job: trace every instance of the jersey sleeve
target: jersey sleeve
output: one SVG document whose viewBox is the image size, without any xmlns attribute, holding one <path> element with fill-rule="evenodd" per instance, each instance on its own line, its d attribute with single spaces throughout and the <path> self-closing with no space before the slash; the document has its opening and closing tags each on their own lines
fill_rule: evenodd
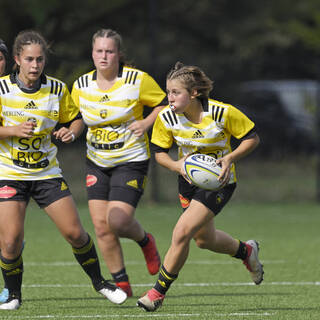
<svg viewBox="0 0 320 320">
<path fill-rule="evenodd" d="M 163 122 L 161 118 L 161 117 L 160 113 L 157 117 L 153 127 L 151 141 L 153 144 L 165 149 L 170 149 L 172 145 L 174 140 L 173 137 L 171 130 L 168 130 Z"/>
<path fill-rule="evenodd" d="M 146 73 L 144 73 L 141 81 L 140 96 L 140 100 L 142 104 L 151 107 L 155 107 L 159 105 L 161 105 L 162 101 L 165 99 L 166 95 L 165 93 L 151 76 Z"/>
<path fill-rule="evenodd" d="M 71 95 L 72 99 L 76 105 L 77 106 L 79 107 L 79 91 L 76 85 L 76 83 L 75 81 L 72 88 Z"/>
<path fill-rule="evenodd" d="M 63 95 L 60 101 L 59 124 L 60 123 L 65 123 L 69 122 L 75 118 L 78 115 L 79 111 L 79 107 L 75 104 L 67 87 L 65 85 Z"/>
<path fill-rule="evenodd" d="M 232 106 L 231 105 L 228 111 L 228 115 L 226 121 L 226 128 L 231 135 L 238 139 L 240 139 L 243 137 L 255 127 L 255 124 L 243 113 L 238 109 Z"/>
</svg>

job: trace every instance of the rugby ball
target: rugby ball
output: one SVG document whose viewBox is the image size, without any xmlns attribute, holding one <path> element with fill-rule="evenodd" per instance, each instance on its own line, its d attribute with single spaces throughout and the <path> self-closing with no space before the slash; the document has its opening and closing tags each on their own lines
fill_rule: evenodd
<svg viewBox="0 0 320 320">
<path fill-rule="evenodd" d="M 221 187 L 222 183 L 218 179 L 221 172 L 221 167 L 216 163 L 216 159 L 214 157 L 204 154 L 192 154 L 186 158 L 184 164 L 184 168 L 187 176 L 192 183 L 197 186 L 203 189 L 215 191 Z"/>
</svg>

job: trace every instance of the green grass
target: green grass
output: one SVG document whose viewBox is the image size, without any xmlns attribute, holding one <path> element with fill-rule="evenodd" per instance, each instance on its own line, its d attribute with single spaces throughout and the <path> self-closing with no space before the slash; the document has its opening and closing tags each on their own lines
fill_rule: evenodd
<svg viewBox="0 0 320 320">
<path fill-rule="evenodd" d="M 0 319 L 197 319 L 247 319 L 251 320 L 320 319 L 319 296 L 320 292 L 319 249 L 320 245 L 319 228 L 320 222 L 319 207 L 315 204 L 306 203 L 294 204 L 245 204 L 232 201 L 216 219 L 217 228 L 227 231 L 235 237 L 244 240 L 254 238 L 261 242 L 260 257 L 265 266 L 265 281 L 259 286 L 252 285 L 250 276 L 240 261 L 226 256 L 199 249 L 192 242 L 189 258 L 178 278 L 168 293 L 162 308 L 155 313 L 146 313 L 135 306 L 137 298 L 154 284 L 157 277 L 148 275 L 143 259 L 142 252 L 133 241 L 122 240 L 126 261 L 126 267 L 133 285 L 134 297 L 129 299 L 121 306 L 114 305 L 94 292 L 80 267 L 76 264 L 69 246 L 61 237 L 48 217 L 32 203 L 28 210 L 26 222 L 24 261 L 25 266 L 22 307 L 16 311 L 1 311 Z M 146 229 L 154 234 L 162 257 L 170 245 L 171 233 L 180 213 L 179 206 L 152 206 L 142 203 L 137 212 L 137 217 L 143 224 Z M 86 205 L 81 205 L 80 210 L 81 218 L 87 231 L 93 235 L 93 230 Z M 101 260 L 103 274 L 109 279 L 109 273 Z"/>
</svg>

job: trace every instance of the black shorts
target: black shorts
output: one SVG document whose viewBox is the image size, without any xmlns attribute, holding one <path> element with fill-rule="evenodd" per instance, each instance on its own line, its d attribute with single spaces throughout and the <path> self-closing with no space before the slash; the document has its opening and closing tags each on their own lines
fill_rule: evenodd
<svg viewBox="0 0 320 320">
<path fill-rule="evenodd" d="M 178 176 L 179 192 L 179 196 L 182 208 L 185 210 L 187 209 L 192 199 L 196 200 L 200 202 L 208 208 L 216 215 L 218 214 L 230 199 L 236 187 L 236 183 L 229 184 L 222 188 L 217 191 L 204 190 L 194 185 L 190 184 L 180 175 Z"/>
<path fill-rule="evenodd" d="M 66 182 L 63 178 L 54 178 L 52 179 L 30 181 L 2 180 L 0 180 L 0 202 L 9 201 L 25 201 L 27 204 L 32 197 L 40 207 L 40 208 L 44 208 L 48 206 L 52 203 L 58 200 L 67 196 L 72 195 Z"/>
<path fill-rule="evenodd" d="M 124 201 L 136 208 L 144 190 L 146 182 L 149 162 L 150 161 L 130 162 L 110 168 L 105 168 L 98 166 L 88 159 L 86 162 L 87 174 L 86 181 L 88 200 Z"/>
</svg>

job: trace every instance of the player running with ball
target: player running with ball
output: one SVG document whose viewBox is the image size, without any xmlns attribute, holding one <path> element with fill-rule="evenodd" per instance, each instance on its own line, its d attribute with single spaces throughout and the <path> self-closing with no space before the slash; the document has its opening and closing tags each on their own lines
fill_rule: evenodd
<svg viewBox="0 0 320 320">
<path fill-rule="evenodd" d="M 156 283 L 153 288 L 137 301 L 137 305 L 148 311 L 154 311 L 161 306 L 169 287 L 177 277 L 188 257 L 190 242 L 193 238 L 200 249 L 207 249 L 217 253 L 228 254 L 236 258 L 241 259 L 249 271 L 255 284 L 260 284 L 263 280 L 263 267 L 258 258 L 259 244 L 254 240 L 243 242 L 235 239 L 225 232 L 215 228 L 214 219 L 230 199 L 236 187 L 236 179 L 234 163 L 254 150 L 259 143 L 259 138 L 256 132 L 254 123 L 235 107 L 207 98 L 212 88 L 212 81 L 196 66 L 185 66 L 178 62 L 167 76 L 167 93 L 170 106 L 163 109 L 157 117 L 153 130 L 152 139 L 155 149 L 157 163 L 179 174 L 179 195 L 182 207 L 184 211 L 173 230 L 171 245 L 166 255 Z M 224 185 L 219 191 L 210 191 L 201 189 L 189 183 L 186 179 L 186 174 L 183 168 L 185 157 L 192 153 L 200 153 L 209 154 L 217 158 L 217 162 L 223 167 L 220 178 Z M 168 152 L 175 142 L 179 148 L 179 160 L 173 160 Z M 239 146 L 232 151 L 230 144 L 231 135 L 241 141 Z"/>
</svg>

